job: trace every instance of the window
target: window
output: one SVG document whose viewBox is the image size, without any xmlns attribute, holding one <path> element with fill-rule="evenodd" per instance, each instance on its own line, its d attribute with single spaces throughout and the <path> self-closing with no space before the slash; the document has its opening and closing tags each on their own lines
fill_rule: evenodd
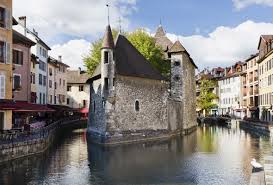
<svg viewBox="0 0 273 185">
<path fill-rule="evenodd" d="M 51 105 L 52 103 L 52 95 L 50 95 L 49 102 Z"/>
<path fill-rule="evenodd" d="M 59 86 L 61 86 L 61 79 L 59 79 Z"/>
<path fill-rule="evenodd" d="M 56 104 L 57 100 L 57 96 L 54 96 L 54 104 Z"/>
<path fill-rule="evenodd" d="M 45 94 L 43 94 L 43 104 L 47 103 L 45 101 Z"/>
<path fill-rule="evenodd" d="M 15 74 L 13 76 L 13 89 L 17 90 L 20 89 L 21 85 L 21 75 Z"/>
<path fill-rule="evenodd" d="M 49 80 L 49 88 L 52 88 L 52 80 Z"/>
<path fill-rule="evenodd" d="M 104 78 L 104 89 L 107 90 L 108 90 L 108 84 L 109 86 L 108 82 L 108 78 Z"/>
<path fill-rule="evenodd" d="M 52 76 L 53 72 L 52 74 L 52 68 L 49 68 L 49 76 Z"/>
<path fill-rule="evenodd" d="M 46 86 L 46 78 L 47 80 L 46 76 L 43 76 L 43 86 Z"/>
<path fill-rule="evenodd" d="M 95 101 L 94 100 L 93 105 L 93 109 L 95 113 L 96 107 Z"/>
<path fill-rule="evenodd" d="M 33 73 L 32 76 L 32 83 L 35 84 L 35 73 Z"/>
<path fill-rule="evenodd" d="M 65 86 L 65 80 L 63 80 L 63 86 Z"/>
<path fill-rule="evenodd" d="M 0 41 L 0 63 L 5 63 L 5 43 Z"/>
<path fill-rule="evenodd" d="M 70 103 L 70 99 L 68 97 L 67 99 L 67 105 L 71 104 Z"/>
<path fill-rule="evenodd" d="M 0 97 L 1 99 L 5 99 L 5 75 L 0 75 Z"/>
<path fill-rule="evenodd" d="M 39 85 L 40 85 L 44 84 L 43 83 L 42 84 L 43 78 L 42 74 L 39 74 Z"/>
<path fill-rule="evenodd" d="M 4 129 L 5 121 L 5 113 L 4 112 L 0 112 L 0 130 L 3 130 Z"/>
<path fill-rule="evenodd" d="M 109 62 L 109 52 L 108 51 L 104 51 L 104 62 L 105 64 Z"/>
<path fill-rule="evenodd" d="M 39 93 L 39 103 L 42 104 L 42 93 Z"/>
<path fill-rule="evenodd" d="M 84 91 L 84 86 L 82 85 L 79 86 L 79 91 Z"/>
<path fill-rule="evenodd" d="M 87 103 L 87 101 L 85 100 L 83 100 L 83 107 L 86 107 Z"/>
<path fill-rule="evenodd" d="M 5 26 L 5 9 L 1 7 L 0 8 L 0 27 L 4 28 Z"/>
<path fill-rule="evenodd" d="M 43 71 L 46 71 L 46 64 L 42 61 L 40 59 L 39 64 L 39 69 Z"/>
<path fill-rule="evenodd" d="M 175 61 L 174 65 L 176 66 L 180 66 L 180 62 L 179 61 Z"/>
<path fill-rule="evenodd" d="M 23 65 L 23 52 L 22 51 L 14 50 L 13 51 L 13 62 L 14 64 Z"/>
<path fill-rule="evenodd" d="M 71 86 L 67 86 L 67 91 L 71 91 Z"/>
<path fill-rule="evenodd" d="M 175 81 L 179 81 L 180 79 L 180 78 L 177 74 L 174 78 Z"/>
<path fill-rule="evenodd" d="M 57 84 L 58 83 L 54 82 L 54 88 L 57 89 Z"/>
<path fill-rule="evenodd" d="M 135 102 L 135 111 L 139 112 L 138 111 L 140 110 L 139 101 L 137 99 Z"/>
</svg>

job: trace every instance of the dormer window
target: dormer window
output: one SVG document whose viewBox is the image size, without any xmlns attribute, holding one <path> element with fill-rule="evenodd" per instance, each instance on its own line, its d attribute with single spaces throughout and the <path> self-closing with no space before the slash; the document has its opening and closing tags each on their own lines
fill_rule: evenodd
<svg viewBox="0 0 273 185">
<path fill-rule="evenodd" d="M 105 64 L 109 63 L 109 52 L 108 51 L 104 51 L 104 62 Z"/>
</svg>

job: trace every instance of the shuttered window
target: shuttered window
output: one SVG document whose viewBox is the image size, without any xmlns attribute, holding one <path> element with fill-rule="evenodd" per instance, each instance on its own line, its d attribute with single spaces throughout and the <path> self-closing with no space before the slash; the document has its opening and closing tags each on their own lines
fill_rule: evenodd
<svg viewBox="0 0 273 185">
<path fill-rule="evenodd" d="M 0 97 L 1 99 L 5 99 L 5 75 L 0 75 Z"/>
</svg>

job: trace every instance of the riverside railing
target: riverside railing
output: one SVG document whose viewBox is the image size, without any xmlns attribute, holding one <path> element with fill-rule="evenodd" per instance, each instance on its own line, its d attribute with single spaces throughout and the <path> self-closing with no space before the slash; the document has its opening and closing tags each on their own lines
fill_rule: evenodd
<svg viewBox="0 0 273 185">
<path fill-rule="evenodd" d="M 82 119 L 78 117 L 68 117 L 63 119 L 62 119 L 55 122 L 44 127 L 37 129 L 29 131 L 13 131 L 13 130 L 0 133 L 0 145 L 7 144 L 13 144 L 21 142 L 25 142 L 47 138 L 51 133 L 56 131 L 59 128 L 72 122 L 79 121 Z"/>
</svg>

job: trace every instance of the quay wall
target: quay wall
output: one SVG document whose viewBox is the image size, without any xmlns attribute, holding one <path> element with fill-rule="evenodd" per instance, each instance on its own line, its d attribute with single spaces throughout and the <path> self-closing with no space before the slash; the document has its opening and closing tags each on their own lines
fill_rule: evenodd
<svg viewBox="0 0 273 185">
<path fill-rule="evenodd" d="M 35 131 L 25 132 L 17 134 L 0 134 L 0 163 L 27 156 L 44 152 L 46 150 L 50 147 L 53 142 L 58 136 L 58 132 L 65 128 L 84 128 L 87 124 L 87 120 L 76 119 L 74 120 L 65 119 L 65 120 L 58 121 L 49 125 L 49 126 L 43 128 Z"/>
<path fill-rule="evenodd" d="M 249 131 L 249 132 L 254 134 L 261 135 L 270 136 L 272 132 L 272 126 L 268 125 L 270 124 L 264 123 L 254 122 L 242 120 L 238 122 L 240 122 L 240 127 L 241 129 Z"/>
</svg>

